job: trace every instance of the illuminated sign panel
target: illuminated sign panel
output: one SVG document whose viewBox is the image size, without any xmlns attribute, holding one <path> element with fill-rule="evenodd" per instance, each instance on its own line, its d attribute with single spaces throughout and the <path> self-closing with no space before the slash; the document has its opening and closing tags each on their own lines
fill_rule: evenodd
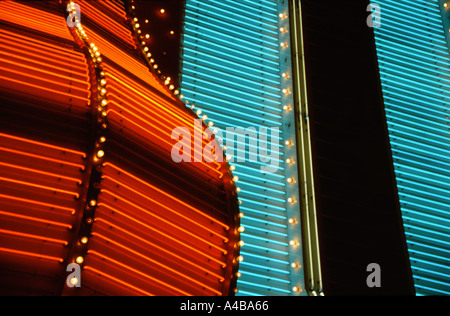
<svg viewBox="0 0 450 316">
<path fill-rule="evenodd" d="M 240 253 L 244 259 L 239 265 L 238 295 L 294 295 L 305 294 L 304 288 L 298 186 L 295 128 L 293 109 L 288 2 L 273 0 L 225 1 L 186 0 L 185 8 L 181 63 L 180 91 L 189 106 L 199 114 L 208 116 L 206 122 L 211 121 L 213 131 L 222 140 L 228 161 L 232 164 L 233 172 L 240 179 L 237 183 L 242 225 L 245 230 L 240 234 L 244 244 Z M 277 152 L 272 158 L 266 155 Z"/>
<path fill-rule="evenodd" d="M 444 1 L 400 1 L 379 0 L 374 1 L 381 9 L 381 25 L 374 28 L 384 100 L 405 232 L 417 295 L 433 295 L 450 294 L 450 143 L 449 121 L 450 81 L 450 58 L 440 8 Z"/>
</svg>

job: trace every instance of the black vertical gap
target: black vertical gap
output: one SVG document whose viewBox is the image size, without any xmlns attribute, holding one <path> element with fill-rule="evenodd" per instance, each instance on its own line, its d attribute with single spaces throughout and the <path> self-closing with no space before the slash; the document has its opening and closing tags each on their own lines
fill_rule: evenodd
<svg viewBox="0 0 450 316">
<path fill-rule="evenodd" d="M 382 95 L 373 31 L 367 24 L 369 1 L 355 1 L 351 0 L 331 1 L 301 0 L 305 47 L 305 56 L 315 178 L 318 223 L 319 227 L 322 271 L 325 295 L 414 295 L 414 289 L 402 221 Z M 368 276 L 367 267 L 372 262 L 381 266 L 381 287 L 370 288 L 366 282 Z"/>
</svg>

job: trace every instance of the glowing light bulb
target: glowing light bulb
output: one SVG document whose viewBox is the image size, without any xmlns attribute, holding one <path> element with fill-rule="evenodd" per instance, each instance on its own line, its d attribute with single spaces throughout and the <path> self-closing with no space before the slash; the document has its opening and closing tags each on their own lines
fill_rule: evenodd
<svg viewBox="0 0 450 316">
<path fill-rule="evenodd" d="M 230 168 L 231 171 L 233 171 L 237 168 L 236 167 L 235 165 L 231 165 Z"/>
<path fill-rule="evenodd" d="M 88 241 L 88 237 L 82 237 L 80 241 L 81 241 L 82 244 L 86 244 Z"/>
<path fill-rule="evenodd" d="M 78 278 L 74 277 L 72 278 L 71 278 L 70 282 L 72 285 L 76 285 L 79 281 Z"/>
<path fill-rule="evenodd" d="M 240 226 L 237 230 L 238 230 L 238 232 L 242 233 L 242 232 L 246 231 L 245 230 L 244 226 Z"/>
<path fill-rule="evenodd" d="M 242 240 L 238 242 L 238 245 L 241 247 L 243 247 L 245 243 L 244 244 L 244 240 L 243 242 Z"/>
<path fill-rule="evenodd" d="M 150 37 L 149 33 L 148 35 L 147 33 L 145 36 L 146 39 L 149 39 Z"/>
<path fill-rule="evenodd" d="M 92 200 L 91 199 L 90 204 L 92 207 L 96 206 L 97 203 L 96 200 Z"/>
<path fill-rule="evenodd" d="M 76 263 L 81 264 L 84 262 L 84 258 L 82 256 L 78 256 L 76 259 Z"/>
<path fill-rule="evenodd" d="M 239 262 L 242 262 L 244 259 L 245 258 L 241 255 L 236 258 Z"/>
<path fill-rule="evenodd" d="M 294 178 L 292 177 L 290 177 L 285 180 L 289 183 L 294 183 Z"/>
<path fill-rule="evenodd" d="M 241 218 L 243 218 L 245 216 L 243 212 L 239 212 L 241 213 L 238 213 L 238 217 Z"/>
<path fill-rule="evenodd" d="M 104 157 L 105 154 L 103 150 L 99 150 L 97 153 L 97 157 L 100 158 Z"/>
<path fill-rule="evenodd" d="M 235 274 L 237 278 L 240 278 L 242 276 L 241 272 L 236 272 L 236 274 Z"/>
<path fill-rule="evenodd" d="M 233 179 L 234 183 L 235 182 L 239 181 L 239 177 L 238 176 L 234 176 Z"/>
<path fill-rule="evenodd" d="M 165 9 L 160 9 L 160 13 L 163 14 L 165 13 Z"/>
<path fill-rule="evenodd" d="M 300 292 L 300 287 L 294 286 L 292 289 L 293 292 Z"/>
<path fill-rule="evenodd" d="M 239 188 L 238 186 L 236 189 L 236 192 L 238 192 L 238 194 L 241 190 L 240 186 Z"/>
</svg>

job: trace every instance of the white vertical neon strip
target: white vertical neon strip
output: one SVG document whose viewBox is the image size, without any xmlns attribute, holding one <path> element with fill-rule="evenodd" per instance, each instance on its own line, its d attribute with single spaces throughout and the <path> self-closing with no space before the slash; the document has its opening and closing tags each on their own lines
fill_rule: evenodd
<svg viewBox="0 0 450 316">
<path fill-rule="evenodd" d="M 401 207 L 407 243 L 416 291 L 418 295 L 435 295 L 450 294 L 450 111 L 450 58 L 440 11 L 440 4 L 438 0 L 375 0 L 381 6 L 381 27 L 374 29 L 375 33 L 382 87 Z"/>
<path fill-rule="evenodd" d="M 196 111 L 201 110 L 225 135 L 226 127 L 268 128 L 268 149 L 277 144 L 280 154 L 276 161 L 279 165 L 275 173 L 261 171 L 261 167 L 272 162 L 262 162 L 259 153 L 257 162 L 249 162 L 249 138 L 245 147 L 246 157 L 244 162 L 233 162 L 237 169 L 232 173 L 239 177 L 238 185 L 241 212 L 245 214 L 241 221 L 246 230 L 240 234 L 244 244 L 240 251 L 245 260 L 240 263 L 240 277 L 237 283 L 238 295 L 300 295 L 304 286 L 301 249 L 300 229 L 288 221 L 294 217 L 299 220 L 298 185 L 289 183 L 288 178 L 298 179 L 296 167 L 289 166 L 285 160 L 296 155 L 295 124 L 292 109 L 287 111 L 285 106 L 292 106 L 292 85 L 289 76 L 281 76 L 290 72 L 289 32 L 280 32 L 280 26 L 289 31 L 288 17 L 280 18 L 279 14 L 289 14 L 288 3 L 283 0 L 186 0 L 182 46 L 180 93 Z M 280 132 L 276 142 L 270 137 L 271 128 L 278 128 Z M 285 140 L 291 140 L 294 145 L 286 147 Z M 256 147 L 261 148 L 261 143 Z"/>
</svg>

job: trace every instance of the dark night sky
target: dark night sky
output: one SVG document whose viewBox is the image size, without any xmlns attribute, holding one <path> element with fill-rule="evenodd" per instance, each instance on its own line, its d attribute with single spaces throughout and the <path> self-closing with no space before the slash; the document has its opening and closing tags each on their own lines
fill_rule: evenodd
<svg viewBox="0 0 450 316">
<path fill-rule="evenodd" d="M 149 34 L 151 38 L 146 41 L 154 59 L 160 70 L 162 75 L 173 78 L 171 82 L 177 87 L 178 79 L 180 52 L 179 48 L 180 44 L 181 22 L 182 14 L 183 0 L 141 0 L 136 2 L 136 13 L 139 19 L 142 31 L 142 35 Z M 166 10 L 161 14 L 161 9 Z M 148 19 L 148 23 L 144 22 Z"/>
</svg>

